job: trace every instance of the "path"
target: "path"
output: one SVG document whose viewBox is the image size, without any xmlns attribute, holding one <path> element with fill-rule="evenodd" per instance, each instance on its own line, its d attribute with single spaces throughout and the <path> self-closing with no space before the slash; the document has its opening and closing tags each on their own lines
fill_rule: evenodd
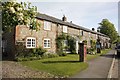
<svg viewBox="0 0 120 80">
<path fill-rule="evenodd" d="M 111 78 L 118 78 L 118 60 L 117 56 L 116 56 L 113 66 L 112 71 Z"/>
<path fill-rule="evenodd" d="M 85 70 L 71 77 L 74 78 L 107 78 L 110 67 L 114 56 L 115 51 L 113 50 L 110 51 L 106 54 L 97 58 L 90 61 L 88 61 L 89 67 Z"/>
<path fill-rule="evenodd" d="M 54 77 L 54 76 L 48 73 L 42 72 L 35 70 L 33 70 L 24 66 L 23 66 L 20 64 L 16 62 L 12 61 L 2 61 L 2 77 L 5 78 L 50 78 Z"/>
</svg>

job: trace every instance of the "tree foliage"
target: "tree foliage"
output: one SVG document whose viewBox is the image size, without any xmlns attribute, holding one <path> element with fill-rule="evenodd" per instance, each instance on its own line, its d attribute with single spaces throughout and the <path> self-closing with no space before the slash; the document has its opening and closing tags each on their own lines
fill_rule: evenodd
<svg viewBox="0 0 120 80">
<path fill-rule="evenodd" d="M 11 28 L 16 26 L 17 25 L 26 25 L 32 29 L 37 30 L 39 29 L 37 28 L 41 25 L 36 21 L 36 18 L 35 18 L 37 14 L 37 7 L 35 6 L 31 6 L 31 3 L 24 3 L 26 2 L 22 3 L 24 2 L 19 3 L 14 1 L 15 2 L 12 1 L 10 2 L 2 2 L 2 21 L 3 31 L 10 29 L 8 30 L 12 29 Z"/>
<path fill-rule="evenodd" d="M 113 23 L 111 23 L 108 19 L 104 19 L 100 22 L 102 23 L 99 23 L 100 27 L 99 25 L 98 29 L 100 32 L 101 33 L 102 33 L 108 36 L 109 37 L 110 37 L 112 44 L 114 41 L 115 39 L 116 41 L 118 34 Z"/>
</svg>

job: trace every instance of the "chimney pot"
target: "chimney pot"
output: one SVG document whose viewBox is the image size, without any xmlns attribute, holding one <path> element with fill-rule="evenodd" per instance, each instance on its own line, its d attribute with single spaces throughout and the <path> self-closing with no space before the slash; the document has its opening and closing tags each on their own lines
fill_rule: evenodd
<svg viewBox="0 0 120 80">
<path fill-rule="evenodd" d="M 66 19 L 65 14 L 62 19 L 62 21 L 66 22 L 67 21 L 67 17 Z"/>
</svg>

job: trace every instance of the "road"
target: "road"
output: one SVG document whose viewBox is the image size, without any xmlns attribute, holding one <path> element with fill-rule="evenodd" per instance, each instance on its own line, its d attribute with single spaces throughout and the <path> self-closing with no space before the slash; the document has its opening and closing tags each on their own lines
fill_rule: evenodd
<svg viewBox="0 0 120 80">
<path fill-rule="evenodd" d="M 74 78 L 107 78 L 109 72 L 112 62 L 113 58 L 115 54 L 115 50 L 112 50 L 110 51 L 106 54 L 97 58 L 90 61 L 88 61 L 89 67 L 85 70 L 71 77 Z"/>
</svg>

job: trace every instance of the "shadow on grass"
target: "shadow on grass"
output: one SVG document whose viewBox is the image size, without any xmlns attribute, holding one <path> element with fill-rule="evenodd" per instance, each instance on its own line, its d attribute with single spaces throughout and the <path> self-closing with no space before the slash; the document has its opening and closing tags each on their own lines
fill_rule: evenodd
<svg viewBox="0 0 120 80">
<path fill-rule="evenodd" d="M 80 61 L 46 61 L 41 63 L 49 64 L 50 62 L 50 64 L 53 63 L 80 63 Z"/>
</svg>

